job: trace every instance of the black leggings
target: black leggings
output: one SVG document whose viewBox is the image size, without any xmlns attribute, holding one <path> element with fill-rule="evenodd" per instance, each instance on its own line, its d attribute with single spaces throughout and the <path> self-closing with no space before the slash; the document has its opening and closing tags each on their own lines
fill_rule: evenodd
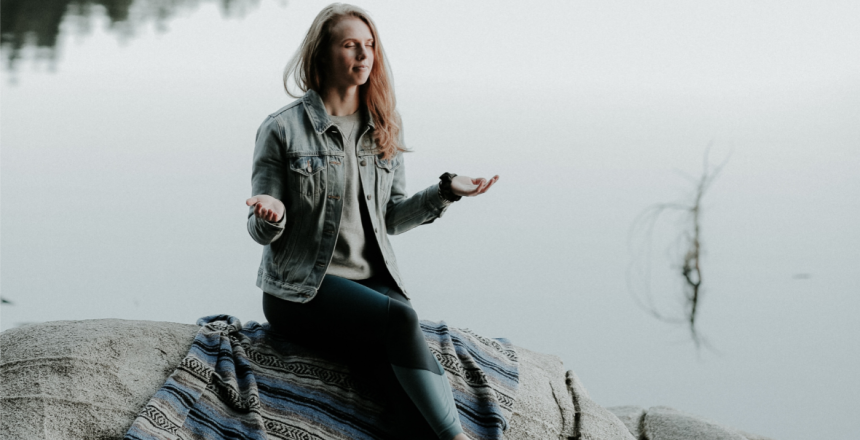
<svg viewBox="0 0 860 440">
<path fill-rule="evenodd" d="M 418 323 L 418 316 L 408 299 L 401 293 L 388 273 L 384 273 L 366 280 L 351 280 L 331 275 L 325 276 L 315 297 L 307 303 L 292 302 L 263 293 L 263 311 L 272 329 L 294 342 L 321 350 L 354 365 L 361 364 L 363 370 L 380 374 L 390 398 L 395 399 L 397 410 L 404 411 L 398 418 L 408 431 L 409 438 L 437 438 L 441 440 L 450 440 L 457 434 L 463 432 L 447 378 L 440 364 L 430 351 Z M 379 359 L 387 359 L 387 369 L 378 369 Z M 414 405 L 401 405 L 405 393 Z M 422 417 L 426 424 L 414 418 L 416 414 Z"/>
</svg>

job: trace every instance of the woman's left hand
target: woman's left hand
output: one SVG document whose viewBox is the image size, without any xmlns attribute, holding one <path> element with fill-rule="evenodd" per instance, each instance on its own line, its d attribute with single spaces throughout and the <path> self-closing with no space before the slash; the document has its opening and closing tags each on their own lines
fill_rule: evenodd
<svg viewBox="0 0 860 440">
<path fill-rule="evenodd" d="M 470 197 L 485 193 L 499 178 L 498 174 L 490 179 L 482 178 L 471 178 L 466 176 L 456 175 L 451 182 L 451 190 L 455 195 Z"/>
</svg>

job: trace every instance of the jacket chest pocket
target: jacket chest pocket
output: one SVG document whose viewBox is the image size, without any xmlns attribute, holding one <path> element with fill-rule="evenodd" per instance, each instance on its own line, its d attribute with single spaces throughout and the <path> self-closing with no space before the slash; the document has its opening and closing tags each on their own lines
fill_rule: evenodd
<svg viewBox="0 0 860 440">
<path fill-rule="evenodd" d="M 326 157 L 322 155 L 309 155 L 305 156 L 290 157 L 289 161 L 288 180 L 288 186 L 290 191 L 305 196 L 311 196 L 323 192 L 325 188 L 324 171 L 326 167 Z"/>
<path fill-rule="evenodd" d="M 391 159 L 382 159 L 381 154 L 374 156 L 374 160 L 381 191 L 380 197 L 386 199 L 390 192 L 395 171 L 401 164 L 401 158 L 399 154 Z"/>
</svg>

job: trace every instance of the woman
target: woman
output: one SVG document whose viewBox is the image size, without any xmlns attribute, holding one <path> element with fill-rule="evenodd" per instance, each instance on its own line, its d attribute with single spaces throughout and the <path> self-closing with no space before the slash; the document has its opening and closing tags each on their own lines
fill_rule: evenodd
<svg viewBox="0 0 860 440">
<path fill-rule="evenodd" d="M 301 46 L 285 69 L 284 84 L 289 96 L 288 79 L 291 75 L 305 95 L 268 116 L 258 129 L 252 169 L 252 196 L 245 201 L 250 208 L 247 226 L 251 237 L 265 247 L 256 285 L 263 290 L 263 311 L 273 329 L 296 341 L 355 358 L 377 359 L 366 351 L 377 349 L 399 384 L 418 409 L 423 427 L 410 423 L 409 430 L 432 429 L 431 435 L 441 440 L 467 440 L 460 423 L 453 396 L 444 370 L 427 346 L 399 272 L 387 234 L 398 234 L 435 220 L 457 199 L 484 193 L 498 180 L 443 174 L 439 183 L 406 197 L 403 136 L 390 74 L 374 22 L 362 9 L 351 5 L 331 4 L 317 15 Z M 420 431 L 403 434 L 409 438 L 420 438 Z"/>
</svg>

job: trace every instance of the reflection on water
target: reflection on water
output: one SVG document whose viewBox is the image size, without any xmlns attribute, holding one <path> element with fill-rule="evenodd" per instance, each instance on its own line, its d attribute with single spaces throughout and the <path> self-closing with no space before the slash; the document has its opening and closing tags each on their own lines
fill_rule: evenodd
<svg viewBox="0 0 860 440">
<path fill-rule="evenodd" d="M 122 38 L 133 37 L 135 28 L 152 21 L 160 32 L 166 29 L 165 23 L 180 11 L 198 8 L 201 0 L 3 0 L 0 4 L 0 41 L 7 70 L 14 71 L 17 63 L 31 47 L 34 59 L 46 59 L 53 67 L 56 57 L 56 48 L 60 33 L 60 27 L 64 20 L 72 21 L 79 34 L 87 34 L 91 29 L 91 20 L 100 16 L 106 17 L 109 21 L 109 30 Z M 218 1 L 223 17 L 241 17 L 250 9 L 258 4 L 260 0 L 203 0 L 204 2 Z"/>
</svg>

